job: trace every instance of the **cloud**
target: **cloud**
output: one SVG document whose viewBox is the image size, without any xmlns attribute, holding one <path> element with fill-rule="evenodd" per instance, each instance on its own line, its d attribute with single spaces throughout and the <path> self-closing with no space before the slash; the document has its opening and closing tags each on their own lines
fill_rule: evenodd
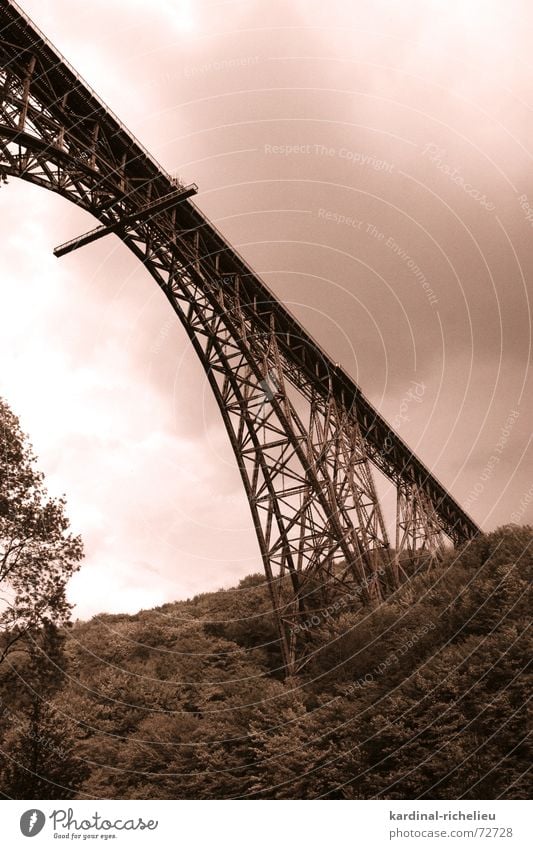
<svg viewBox="0 0 533 849">
<path fill-rule="evenodd" d="M 523 384 L 531 330 L 528 285 L 533 276 L 530 227 L 521 194 L 533 205 L 532 114 L 526 88 L 530 8 L 518 3 L 447 0 L 357 2 L 193 3 L 98 0 L 90 5 L 62 0 L 27 0 L 25 8 L 111 107 L 171 171 L 200 184 L 198 202 L 337 361 L 341 362 L 392 421 L 412 380 L 423 381 L 428 389 L 400 432 L 460 498 L 466 498 L 491 453 L 506 412 L 526 403 Z M 103 610 L 131 610 L 229 583 L 260 568 L 259 554 L 239 475 L 215 404 L 190 344 L 159 289 L 115 236 L 56 261 L 50 248 L 93 225 L 89 217 L 63 200 L 16 181 L 0 191 L 4 229 L 0 352 L 3 365 L 0 387 L 31 436 L 53 493 L 66 493 L 73 525 L 84 534 L 88 558 L 69 590 L 81 616 Z M 527 488 L 526 415 L 521 413 L 506 452 L 472 511 L 487 528 L 508 520 Z M 265 144 L 310 149 L 294 155 L 266 155 Z M 421 281 L 422 272 L 439 301 L 430 303 Z M 341 216 L 361 221 L 361 228 L 339 223 Z M 495 206 L 490 211 L 478 202 L 482 194 Z M 428 144 L 441 151 L 433 159 Z"/>
</svg>

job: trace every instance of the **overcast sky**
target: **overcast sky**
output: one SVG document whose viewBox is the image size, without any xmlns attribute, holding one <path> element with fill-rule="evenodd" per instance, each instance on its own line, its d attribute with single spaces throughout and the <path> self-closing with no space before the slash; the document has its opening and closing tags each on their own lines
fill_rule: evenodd
<svg viewBox="0 0 533 849">
<path fill-rule="evenodd" d="M 197 202 L 334 358 L 352 374 L 367 395 L 486 531 L 511 520 L 533 521 L 531 454 L 530 302 L 533 259 L 533 122 L 529 52 L 533 13 L 527 3 L 484 0 L 371 0 L 206 2 L 202 0 L 25 0 L 24 9 L 168 172 L 199 185 Z M 0 352 L 3 364 L 0 388 L 30 436 L 53 494 L 66 493 L 72 524 L 84 537 L 87 559 L 69 589 L 81 618 L 103 610 L 128 612 L 230 584 L 262 568 L 245 498 L 222 422 L 185 335 L 152 279 L 114 236 L 56 261 L 51 248 L 94 225 L 90 218 L 64 200 L 15 179 L 0 191 L 3 249 Z"/>
</svg>

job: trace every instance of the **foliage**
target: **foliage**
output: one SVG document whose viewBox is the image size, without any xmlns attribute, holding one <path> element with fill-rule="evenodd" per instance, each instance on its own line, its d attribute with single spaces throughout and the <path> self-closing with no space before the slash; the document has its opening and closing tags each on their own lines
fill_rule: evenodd
<svg viewBox="0 0 533 849">
<path fill-rule="evenodd" d="M 75 753 L 77 725 L 63 714 L 54 700 L 65 679 L 64 635 L 60 634 L 54 625 L 49 624 L 44 627 L 24 653 L 10 654 L 2 675 L 3 706 L 0 715 L 0 728 L 3 732 L 0 759 L 0 790 L 3 797 L 25 799 L 56 798 L 74 798 L 80 784 L 89 774 L 88 768 Z"/>
<path fill-rule="evenodd" d="M 257 575 L 242 582 L 236 590 L 210 593 L 131 616 L 99 616 L 88 622 L 77 622 L 65 640 L 65 654 L 70 674 L 53 702 L 69 726 L 70 752 L 87 771 L 77 795 L 101 798 L 391 798 L 526 798 L 531 755 L 527 743 L 531 645 L 528 602 L 531 573 L 532 528 L 506 527 L 447 554 L 442 564 L 412 577 L 394 597 L 375 608 L 344 612 L 298 680 L 284 684 L 279 673 L 279 653 L 263 580 Z M 66 766 L 65 785 L 76 787 Z"/>
<path fill-rule="evenodd" d="M 82 554 L 82 540 L 69 532 L 69 523 L 65 513 L 65 500 L 49 498 L 44 486 L 43 475 L 35 469 L 35 459 L 20 426 L 19 421 L 4 401 L 0 398 L 0 585 L 2 592 L 0 619 L 0 662 L 4 659 L 20 640 L 50 623 L 62 624 L 68 620 L 70 608 L 65 596 L 66 583 L 74 571 L 78 569 Z"/>
</svg>

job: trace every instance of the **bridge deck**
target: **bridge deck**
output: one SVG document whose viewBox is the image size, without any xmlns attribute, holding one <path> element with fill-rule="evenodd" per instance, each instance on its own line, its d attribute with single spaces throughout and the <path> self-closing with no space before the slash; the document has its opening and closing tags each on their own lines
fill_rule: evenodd
<svg viewBox="0 0 533 849">
<path fill-rule="evenodd" d="M 345 407 L 353 409 L 365 439 L 370 459 L 386 476 L 397 484 L 406 481 L 414 482 L 426 492 L 443 522 L 444 529 L 456 541 L 474 536 L 480 529 L 423 463 L 377 411 L 349 375 L 332 361 L 327 354 L 224 237 L 191 200 L 187 199 L 176 208 L 175 226 L 179 233 L 201 232 L 204 262 L 216 257 L 216 273 L 227 277 L 229 286 L 234 276 L 239 279 L 241 298 L 253 316 L 255 325 L 269 329 L 274 318 L 279 343 L 285 356 L 306 380 L 326 396 L 330 390 Z M 180 184 L 165 171 L 82 79 L 19 7 L 8 0 L 0 0 L 0 20 L 3 64 L 21 75 L 32 53 L 39 54 L 40 74 L 32 78 L 31 91 L 38 99 L 41 93 L 45 101 L 50 88 L 68 98 L 68 111 L 61 96 L 48 106 L 49 112 L 84 144 L 96 120 L 105 130 L 105 135 L 117 157 L 126 156 L 130 184 L 145 187 L 150 184 L 153 197 L 164 198 Z"/>
</svg>

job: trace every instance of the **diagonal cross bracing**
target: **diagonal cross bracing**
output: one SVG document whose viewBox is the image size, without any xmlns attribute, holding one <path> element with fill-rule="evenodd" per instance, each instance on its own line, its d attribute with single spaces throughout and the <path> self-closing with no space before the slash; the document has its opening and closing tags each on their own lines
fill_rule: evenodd
<svg viewBox="0 0 533 849">
<path fill-rule="evenodd" d="M 0 0 L 0 177 L 17 176 L 58 193 L 94 215 L 100 223 L 96 236 L 114 231 L 145 266 L 166 295 L 200 359 L 222 415 L 235 454 L 251 510 L 280 637 L 283 664 L 289 676 L 303 668 L 308 650 L 298 627 L 307 613 L 319 611 L 339 596 L 376 602 L 398 585 L 402 554 L 437 556 L 445 538 L 459 544 L 479 532 L 476 525 L 441 484 L 375 410 L 349 375 L 335 364 L 190 199 L 186 188 L 164 171 L 14 3 Z M 392 482 L 397 492 L 396 550 L 392 554 L 373 478 L 376 468 Z"/>
</svg>

